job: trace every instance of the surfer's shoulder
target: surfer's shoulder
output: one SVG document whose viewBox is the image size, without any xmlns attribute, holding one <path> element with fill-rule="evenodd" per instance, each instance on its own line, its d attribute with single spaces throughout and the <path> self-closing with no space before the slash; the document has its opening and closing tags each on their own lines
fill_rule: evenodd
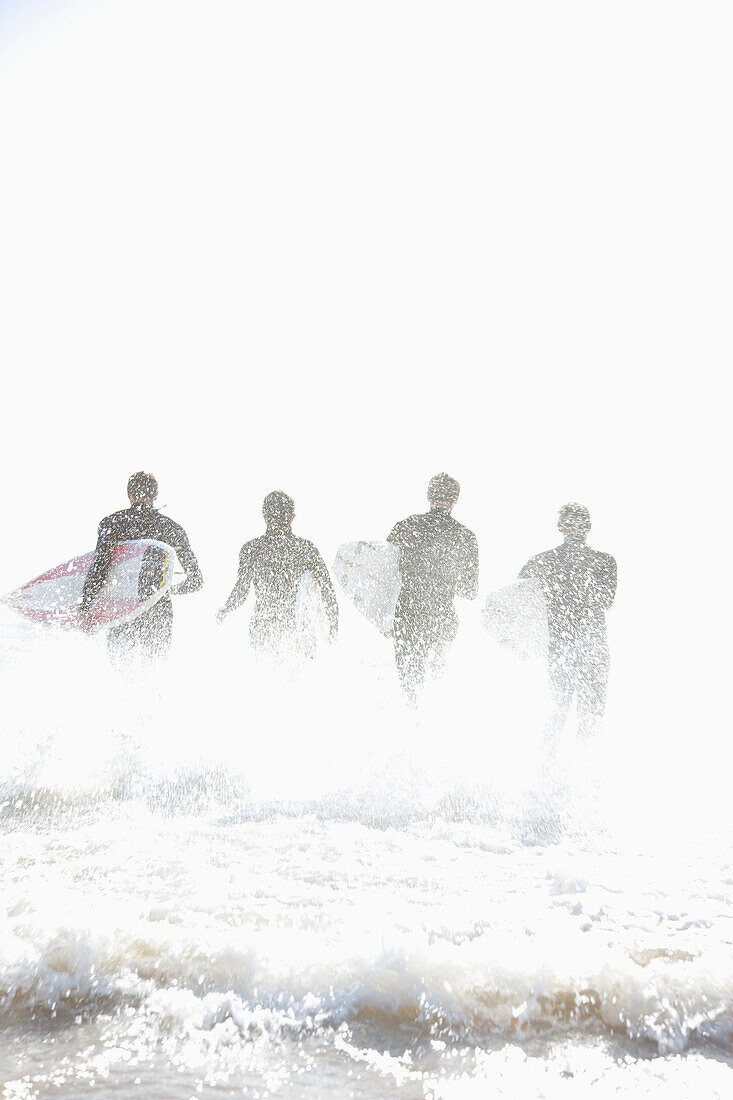
<svg viewBox="0 0 733 1100">
<path fill-rule="evenodd" d="M 541 552 L 529 559 L 524 567 L 523 572 L 528 572 L 542 569 L 556 562 L 557 560 L 560 547 L 554 547 L 554 548 Z"/>
<path fill-rule="evenodd" d="M 421 543 L 426 537 L 433 538 L 435 528 L 431 513 L 427 512 L 410 515 L 397 523 L 390 534 L 388 541 L 400 543 L 408 547 Z"/>
<path fill-rule="evenodd" d="M 125 522 L 129 514 L 130 509 L 122 509 L 103 517 L 98 526 L 98 531 L 99 535 L 114 532 L 115 528 L 119 526 Z"/>
<path fill-rule="evenodd" d="M 398 541 L 407 533 L 414 529 L 415 524 L 414 521 L 420 517 L 414 516 L 410 516 L 399 521 L 395 524 L 390 532 L 387 541 Z"/>
<path fill-rule="evenodd" d="M 297 546 L 308 553 L 319 553 L 314 543 L 306 538 L 299 536 L 293 536 Z"/>
<path fill-rule="evenodd" d="M 407 517 L 396 526 L 405 530 L 413 530 L 423 528 L 430 523 L 431 512 L 424 513 L 418 513 Z"/>
<path fill-rule="evenodd" d="M 469 542 L 477 542 L 477 537 L 473 531 L 452 516 L 449 516 L 453 529 Z"/>
<path fill-rule="evenodd" d="M 310 540 L 303 537 L 294 535 L 293 539 L 296 551 L 301 560 L 312 564 L 322 561 L 322 556 L 316 545 Z"/>
<path fill-rule="evenodd" d="M 156 518 L 154 528 L 151 524 L 151 530 L 157 527 L 156 537 L 161 541 L 171 545 L 178 551 L 184 553 L 191 551 L 188 536 L 184 528 L 177 522 L 168 516 L 156 511 L 155 514 Z"/>
<path fill-rule="evenodd" d="M 261 550 L 265 544 L 266 536 L 264 535 L 260 535 L 244 543 L 241 547 L 240 552 L 240 556 L 245 556 L 254 554 Z"/>
<path fill-rule="evenodd" d="M 187 537 L 184 528 L 178 523 L 170 517 L 160 512 L 156 512 L 159 524 L 162 530 L 166 530 L 179 537 Z"/>
<path fill-rule="evenodd" d="M 597 562 L 604 564 L 605 566 L 615 568 L 616 566 L 616 560 L 610 553 L 594 550 L 594 556 Z"/>
</svg>

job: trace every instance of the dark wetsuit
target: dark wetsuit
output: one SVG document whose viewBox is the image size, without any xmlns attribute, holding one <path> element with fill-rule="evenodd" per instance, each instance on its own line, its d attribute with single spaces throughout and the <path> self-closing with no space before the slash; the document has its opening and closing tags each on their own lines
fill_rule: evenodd
<svg viewBox="0 0 733 1100">
<path fill-rule="evenodd" d="M 185 594 L 200 589 L 203 583 L 202 574 L 183 528 L 167 516 L 162 515 L 149 503 L 137 503 L 102 519 L 100 523 L 94 561 L 86 579 L 81 605 L 82 610 L 88 610 L 104 584 L 114 546 L 126 540 L 154 539 L 173 547 L 186 578 L 172 590 L 176 594 Z M 109 630 L 108 637 L 110 656 L 114 664 L 135 649 L 150 657 L 165 656 L 171 641 L 173 616 L 172 601 L 168 593 L 157 601 L 149 610 L 130 622 Z M 154 569 L 155 563 L 152 559 L 150 565 Z"/>
<path fill-rule="evenodd" d="M 613 556 L 591 549 L 580 539 L 569 537 L 559 546 L 533 557 L 523 568 L 519 578 L 535 578 L 540 582 L 547 604 L 549 634 L 548 667 L 553 698 L 563 722 L 575 696 L 580 717 L 601 718 L 604 712 L 610 662 L 604 613 L 613 604 L 617 581 L 617 567 Z"/>
<path fill-rule="evenodd" d="M 475 535 L 444 510 L 432 508 L 429 512 L 409 517 L 395 525 L 388 538 L 400 550 L 400 570 L 402 582 L 395 612 L 393 632 L 397 667 L 404 688 L 411 697 L 421 685 L 428 670 L 438 674 L 443 666 L 447 652 L 457 633 L 458 621 L 453 605 L 456 596 L 474 600 L 478 591 L 478 547 Z"/>
<path fill-rule="evenodd" d="M 255 592 L 255 608 L 250 624 L 250 639 L 255 648 L 280 653 L 284 647 L 308 648 L 307 641 L 298 636 L 297 610 L 300 586 L 304 574 L 310 573 L 319 588 L 329 623 L 331 638 L 335 638 L 338 630 L 338 606 L 332 583 L 323 559 L 313 543 L 294 535 L 289 525 L 269 524 L 265 534 L 248 542 L 241 548 L 237 581 L 222 610 L 226 614 L 245 602 L 252 584 Z"/>
</svg>

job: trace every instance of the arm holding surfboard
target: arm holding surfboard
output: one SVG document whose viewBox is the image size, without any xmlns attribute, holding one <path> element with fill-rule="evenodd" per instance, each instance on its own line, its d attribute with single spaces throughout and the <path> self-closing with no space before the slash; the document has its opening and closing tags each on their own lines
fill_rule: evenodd
<svg viewBox="0 0 733 1100">
<path fill-rule="evenodd" d="M 456 583 L 456 596 L 469 600 L 477 599 L 479 588 L 479 565 L 478 542 L 474 533 L 465 528 L 462 567 L 458 575 Z"/>
<path fill-rule="evenodd" d="M 329 639 L 331 643 L 335 642 L 338 632 L 339 613 L 338 604 L 335 592 L 327 567 L 315 545 L 308 543 L 311 553 L 311 558 L 308 569 L 318 586 L 329 624 Z"/>
<path fill-rule="evenodd" d="M 105 517 L 99 525 L 97 542 L 94 554 L 94 560 L 85 580 L 79 612 L 81 629 L 89 629 L 89 612 L 93 603 L 103 587 L 109 571 L 112 556 L 112 552 L 117 541 L 113 537 L 111 517 Z"/>
<path fill-rule="evenodd" d="M 79 612 L 79 622 L 82 629 L 88 629 L 90 624 L 89 614 L 95 601 L 104 587 L 108 576 L 114 550 L 121 542 L 152 537 L 175 550 L 176 556 L 185 573 L 184 580 L 170 589 L 172 595 L 188 594 L 199 590 L 203 584 L 203 576 L 184 530 L 178 524 L 149 507 L 145 509 L 134 505 L 131 508 L 104 518 L 100 524 L 93 562 L 85 582 Z M 138 515 L 131 515 L 138 508 Z M 145 533 L 148 529 L 153 533 L 149 535 Z"/>
<path fill-rule="evenodd" d="M 179 562 L 183 569 L 185 576 L 184 580 L 174 586 L 171 590 L 171 595 L 182 595 L 191 593 L 200 589 L 203 584 L 203 576 L 196 558 L 191 549 L 188 537 L 183 529 L 179 528 L 177 541 L 172 544 Z"/>
</svg>

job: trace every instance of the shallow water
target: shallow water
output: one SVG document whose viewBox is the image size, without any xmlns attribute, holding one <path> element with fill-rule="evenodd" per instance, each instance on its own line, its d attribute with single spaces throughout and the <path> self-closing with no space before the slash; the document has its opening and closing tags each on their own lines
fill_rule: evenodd
<svg viewBox="0 0 733 1100">
<path fill-rule="evenodd" d="M 487 705 L 485 681 L 451 679 L 414 715 L 397 697 L 387 650 L 360 659 L 349 642 L 284 683 L 253 664 L 234 633 L 204 635 L 196 652 L 177 651 L 161 682 L 113 679 L 97 640 L 15 632 L 6 640 L 1 676 L 5 704 L 0 791 L 0 1076 L 6 1097 L 138 1095 L 144 1097 L 238 1096 L 467 1098 L 483 1096 L 730 1095 L 733 1088 L 733 866 L 722 807 L 703 795 L 715 789 L 682 767 L 652 774 L 632 735 L 580 750 L 570 734 L 558 760 L 543 760 L 538 752 L 542 701 L 531 669 L 496 668 L 495 709 Z"/>
</svg>

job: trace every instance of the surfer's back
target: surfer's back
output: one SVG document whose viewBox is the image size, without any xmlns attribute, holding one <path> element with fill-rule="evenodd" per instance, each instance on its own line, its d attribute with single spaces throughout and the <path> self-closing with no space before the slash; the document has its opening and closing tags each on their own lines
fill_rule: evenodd
<svg viewBox="0 0 733 1100">
<path fill-rule="evenodd" d="M 306 539 L 295 535 L 289 530 L 268 531 L 244 544 L 240 552 L 240 558 L 248 563 L 258 601 L 295 604 L 299 585 L 304 573 L 313 568 L 316 560 L 321 558 L 314 544 Z"/>
<path fill-rule="evenodd" d="M 548 625 L 553 634 L 574 634 L 580 632 L 605 632 L 605 611 L 612 605 L 616 589 L 617 569 L 615 560 L 610 554 L 595 550 L 584 542 L 566 539 L 562 544 L 537 555 L 527 562 L 520 573 L 520 578 L 533 577 L 539 581 L 548 606 Z"/>
<path fill-rule="evenodd" d="M 433 508 L 428 512 L 410 516 L 396 524 L 387 539 L 400 549 L 400 570 L 402 577 L 402 597 L 421 602 L 435 601 L 439 604 L 450 603 L 456 595 L 474 598 L 477 591 L 478 569 L 478 552 L 476 535 L 447 512 Z"/>
<path fill-rule="evenodd" d="M 99 536 L 105 534 L 116 543 L 122 541 L 146 538 L 158 540 L 174 547 L 188 541 L 185 531 L 177 522 L 150 506 L 139 504 L 134 504 L 129 507 L 118 511 L 104 518 L 99 525 Z"/>
<path fill-rule="evenodd" d="M 237 601 L 241 602 L 252 584 L 255 592 L 254 622 L 264 620 L 278 623 L 280 628 L 289 629 L 293 625 L 301 582 L 306 573 L 310 573 L 319 587 L 332 628 L 336 632 L 338 622 L 338 607 L 334 590 L 325 564 L 317 548 L 311 541 L 293 534 L 289 526 L 269 526 L 265 533 L 245 543 L 240 550 L 238 579 L 235 587 L 238 591 Z"/>
</svg>

